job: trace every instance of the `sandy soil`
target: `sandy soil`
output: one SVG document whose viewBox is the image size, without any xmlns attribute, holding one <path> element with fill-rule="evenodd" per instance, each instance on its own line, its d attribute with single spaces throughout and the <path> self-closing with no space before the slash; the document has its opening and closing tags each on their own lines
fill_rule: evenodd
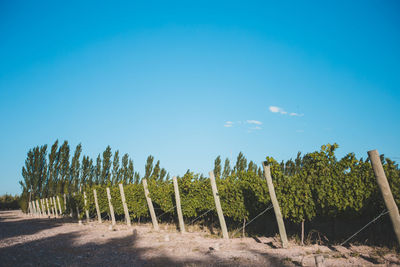
<svg viewBox="0 0 400 267">
<path fill-rule="evenodd" d="M 399 256 L 392 251 L 364 246 L 352 246 L 347 248 L 338 246 L 329 247 L 316 245 L 303 247 L 291 242 L 288 249 L 279 248 L 280 244 L 276 238 L 259 237 L 255 238 L 238 238 L 225 241 L 198 229 L 191 228 L 187 234 L 178 233 L 174 225 L 161 225 L 161 232 L 155 232 L 149 224 L 134 225 L 130 228 L 120 223 L 111 231 L 109 221 L 99 225 L 96 221 L 80 224 L 68 218 L 37 218 L 26 215 L 19 211 L 0 211 L 0 266 L 175 266 L 315 266 L 314 256 L 323 255 L 325 266 L 400 266 Z"/>
</svg>

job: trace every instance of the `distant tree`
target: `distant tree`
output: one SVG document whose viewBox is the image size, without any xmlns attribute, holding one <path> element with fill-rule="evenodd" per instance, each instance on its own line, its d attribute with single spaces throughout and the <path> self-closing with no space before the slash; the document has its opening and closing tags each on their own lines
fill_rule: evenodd
<svg viewBox="0 0 400 267">
<path fill-rule="evenodd" d="M 28 191 L 32 192 L 32 196 L 42 197 L 43 192 L 43 188 L 45 184 L 47 175 L 47 159 L 46 161 L 47 153 L 47 145 L 45 145 L 40 147 L 38 146 L 28 151 L 27 158 L 25 161 L 25 165 L 22 169 L 22 175 L 24 179 L 23 181 L 20 181 L 20 186 L 21 185 L 24 191 L 29 192 Z"/>
<path fill-rule="evenodd" d="M 140 182 L 140 174 L 137 172 L 135 172 L 134 175 L 134 182 L 135 184 L 139 184 Z"/>
<path fill-rule="evenodd" d="M 158 180 L 160 176 L 160 162 L 159 159 L 153 169 L 152 176 L 151 174 L 151 179 Z"/>
<path fill-rule="evenodd" d="M 120 174 L 119 157 L 119 152 L 117 149 L 114 154 L 113 164 L 112 175 L 112 184 L 118 184 L 120 181 Z"/>
<path fill-rule="evenodd" d="M 240 176 L 241 173 L 245 171 L 246 171 L 247 165 L 247 160 L 244 156 L 242 152 L 241 151 L 238 155 L 235 167 L 234 168 L 234 172 L 238 175 Z"/>
<path fill-rule="evenodd" d="M 150 157 L 149 155 L 146 161 L 145 170 L 145 174 L 144 178 L 150 178 L 152 173 L 153 167 L 153 165 L 154 157 L 150 155 Z"/>
<path fill-rule="evenodd" d="M 128 183 L 132 184 L 134 179 L 134 167 L 133 162 L 130 158 L 129 161 L 127 170 L 126 179 L 127 183 Z"/>
<path fill-rule="evenodd" d="M 58 157 L 59 159 L 58 150 L 58 140 L 56 140 L 52 146 L 51 149 L 49 156 L 48 168 L 48 172 L 46 186 L 46 191 L 45 196 L 52 195 L 56 192 L 56 186 L 58 171 L 57 167 L 58 165 Z"/>
<path fill-rule="evenodd" d="M 67 191 L 66 189 L 66 185 L 68 181 L 68 178 L 70 174 L 69 159 L 70 157 L 69 152 L 70 154 L 70 149 L 68 143 L 68 141 L 64 141 L 63 145 L 59 148 L 59 159 L 57 168 L 59 169 L 59 179 L 57 179 L 57 193 L 63 193 Z"/>
<path fill-rule="evenodd" d="M 250 161 L 248 165 L 247 172 L 252 172 L 256 174 L 257 172 L 257 165 L 252 161 Z"/>
<path fill-rule="evenodd" d="M 128 154 L 124 154 L 122 158 L 121 164 L 122 162 L 121 169 L 121 178 L 124 184 L 128 184 L 129 182 L 128 172 L 129 156 Z"/>
<path fill-rule="evenodd" d="M 99 154 L 96 160 L 96 164 L 94 168 L 94 179 L 96 184 L 102 184 L 101 171 L 102 166 L 102 162 L 100 154 Z"/>
<path fill-rule="evenodd" d="M 111 184 L 111 177 L 110 173 L 111 163 L 111 159 L 112 155 L 111 148 L 112 147 L 108 146 L 107 147 L 103 153 L 103 157 L 101 179 L 101 184 Z"/>
<path fill-rule="evenodd" d="M 90 160 L 88 156 L 83 156 L 82 161 L 81 175 L 80 184 L 80 188 L 84 187 L 91 184 L 90 178 L 92 165 L 92 161 Z"/>
<path fill-rule="evenodd" d="M 69 192 L 77 191 L 78 189 L 80 174 L 80 157 L 82 149 L 81 143 L 80 145 L 79 143 L 76 147 L 74 154 L 71 161 L 70 171 L 69 184 Z"/>
<path fill-rule="evenodd" d="M 160 181 L 164 181 L 164 178 L 166 178 L 167 172 L 163 167 L 160 172 L 160 176 L 159 179 Z"/>
<path fill-rule="evenodd" d="M 223 174 L 222 172 L 222 178 L 225 179 L 231 174 L 231 171 L 230 162 L 228 158 L 225 159 Z"/>
<path fill-rule="evenodd" d="M 213 171 L 216 178 L 220 178 L 221 176 L 221 157 L 219 156 L 215 159 L 214 164 L 214 171 Z"/>
</svg>

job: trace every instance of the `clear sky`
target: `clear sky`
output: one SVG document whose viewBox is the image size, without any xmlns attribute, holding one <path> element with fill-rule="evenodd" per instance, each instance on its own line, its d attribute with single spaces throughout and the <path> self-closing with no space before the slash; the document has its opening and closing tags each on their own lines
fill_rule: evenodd
<svg viewBox="0 0 400 267">
<path fill-rule="evenodd" d="M 136 170 L 143 174 L 145 160 L 150 153 L 173 175 L 182 175 L 188 169 L 205 174 L 212 169 L 215 156 L 229 157 L 232 163 L 241 150 L 249 160 L 259 163 L 268 155 L 280 160 L 287 160 L 300 151 L 304 153 L 318 150 L 322 144 L 338 142 L 338 156 L 354 151 L 358 157 L 365 157 L 368 150 L 375 149 L 389 157 L 400 160 L 400 5 L 398 1 L 231 1 L 145 1 L 141 2 L 131 1 L 0 1 L 0 193 L 20 193 L 21 170 L 28 150 L 33 146 L 68 140 L 72 150 L 81 141 L 84 153 L 94 158 L 108 145 L 132 156 Z"/>
</svg>

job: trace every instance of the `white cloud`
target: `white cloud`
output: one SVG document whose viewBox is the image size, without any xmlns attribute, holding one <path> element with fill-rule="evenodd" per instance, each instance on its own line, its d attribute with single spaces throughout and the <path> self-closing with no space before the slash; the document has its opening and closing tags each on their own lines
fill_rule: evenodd
<svg viewBox="0 0 400 267">
<path fill-rule="evenodd" d="M 256 126 L 251 129 L 257 130 L 261 130 L 262 128 L 258 126 Z"/>
<path fill-rule="evenodd" d="M 275 106 L 271 106 L 270 105 L 269 110 L 274 113 L 287 114 L 287 112 L 283 109 L 279 107 Z"/>
<path fill-rule="evenodd" d="M 231 121 L 226 121 L 224 125 L 224 127 L 232 127 L 233 126 L 233 122 Z"/>
<path fill-rule="evenodd" d="M 292 113 L 288 114 L 291 116 L 295 116 L 299 117 L 304 116 L 304 114 Z"/>
<path fill-rule="evenodd" d="M 247 120 L 246 122 L 250 124 L 262 125 L 262 122 L 261 121 L 253 120 Z"/>
<path fill-rule="evenodd" d="M 275 106 L 269 106 L 269 110 L 273 113 L 279 113 L 285 115 L 294 116 L 301 117 L 305 115 L 303 114 L 295 113 L 293 112 L 289 113 L 282 108 Z"/>
</svg>

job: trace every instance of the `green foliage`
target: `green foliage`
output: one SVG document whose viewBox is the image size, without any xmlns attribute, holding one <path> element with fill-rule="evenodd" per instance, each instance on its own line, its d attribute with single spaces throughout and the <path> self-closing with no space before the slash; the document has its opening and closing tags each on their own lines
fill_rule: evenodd
<svg viewBox="0 0 400 267">
<path fill-rule="evenodd" d="M 18 195 L 14 196 L 7 194 L 0 196 L 0 210 L 6 210 L 19 209 L 20 205 L 20 198 Z"/>
<path fill-rule="evenodd" d="M 381 212 L 384 206 L 369 160 L 357 159 L 352 152 L 337 160 L 335 154 L 338 144 L 323 145 L 320 150 L 303 155 L 299 152 L 294 160 L 278 162 L 273 157 L 266 157 L 266 161 L 270 166 L 273 182 L 284 220 L 297 224 L 303 221 L 313 221 L 317 219 L 330 219 L 339 217 L 349 219 L 369 218 Z M 115 152 L 111 171 L 111 149 L 109 145 L 103 153 L 103 158 L 99 155 L 94 166 L 90 157 L 84 156 L 79 164 L 80 144 L 76 150 L 70 166 L 69 161 L 69 148 L 67 140 L 57 151 L 57 140 L 52 147 L 49 156 L 49 165 L 46 161 L 46 146 L 36 147 L 29 151 L 23 169 L 22 194 L 19 202 L 22 209 L 26 210 L 29 197 L 36 199 L 57 195 L 63 200 L 64 189 L 68 189 L 67 211 L 79 209 L 82 217 L 85 209 L 89 209 L 91 216 L 96 215 L 93 192 L 96 188 L 100 210 L 103 216 L 109 214 L 109 205 L 105 188 L 110 187 L 113 207 L 117 218 L 123 219 L 124 213 L 118 183 L 123 184 L 131 219 L 150 218 L 140 174 L 134 171 L 133 162 L 126 153 L 122 158 L 122 164 L 119 166 L 119 151 Z M 268 188 L 261 168 L 251 160 L 249 164 L 241 151 L 232 171 L 227 158 L 222 171 L 220 155 L 214 161 L 214 172 L 224 214 L 230 226 L 239 224 L 243 219 L 250 220 L 264 210 L 270 203 Z M 180 192 L 183 215 L 186 220 L 191 220 L 212 209 L 204 218 L 208 219 L 216 215 L 214 202 L 209 179 L 188 170 L 182 177 L 177 177 Z M 160 166 L 160 160 L 154 165 L 154 157 L 148 156 L 145 168 L 145 175 L 156 214 L 160 220 L 170 220 L 176 218 L 174 187 L 166 170 Z M 396 202 L 400 206 L 400 170 L 395 162 L 382 156 L 382 163 Z M 87 194 L 88 205 L 84 206 L 83 191 Z M 81 191 L 77 188 L 75 181 L 79 181 Z M 66 186 L 68 181 L 73 186 Z M 69 174 L 70 180 L 66 179 Z"/>
</svg>

